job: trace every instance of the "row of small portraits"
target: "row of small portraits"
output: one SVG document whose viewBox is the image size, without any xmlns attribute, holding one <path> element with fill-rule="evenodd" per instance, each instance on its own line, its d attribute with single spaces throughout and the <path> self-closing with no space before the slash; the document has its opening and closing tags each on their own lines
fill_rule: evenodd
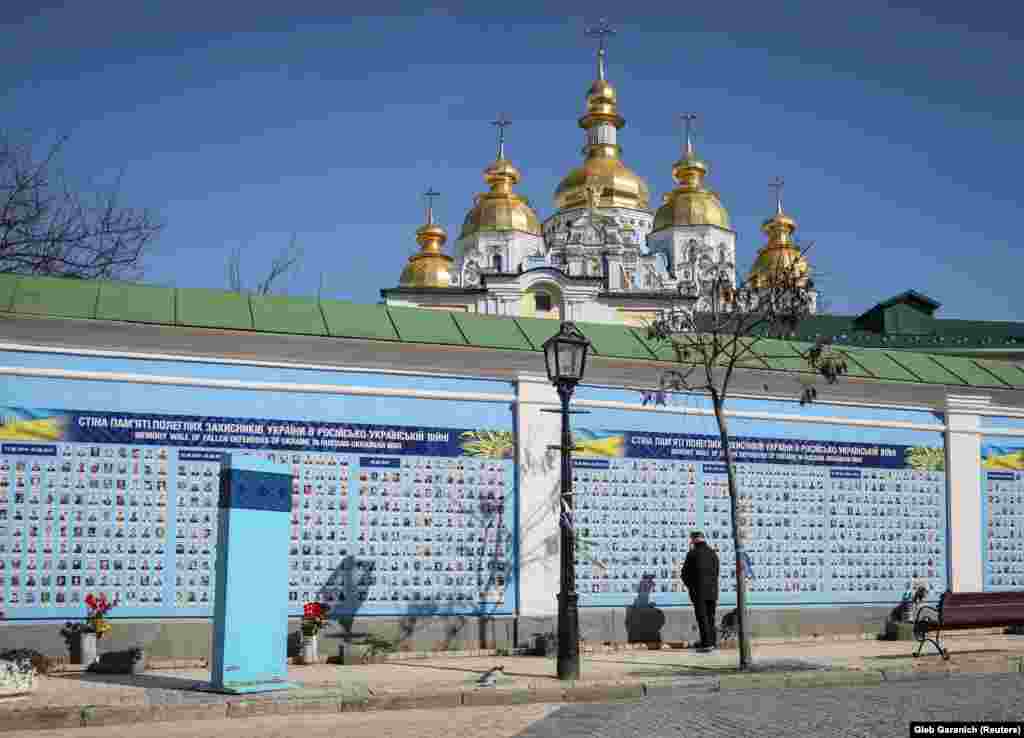
<svg viewBox="0 0 1024 738">
<path fill-rule="evenodd" d="M 1024 540 L 1010 540 L 995 538 L 990 538 L 988 550 L 991 552 L 996 551 L 1010 551 L 1015 550 L 1020 551 L 1024 550 Z"/>
<path fill-rule="evenodd" d="M 57 590 L 52 592 L 47 590 L 42 590 L 38 592 L 26 591 L 21 594 L 16 590 L 9 590 L 7 598 L 7 604 L 12 607 L 58 607 L 79 608 L 84 601 L 85 593 L 74 591 Z M 121 600 L 125 602 L 137 602 L 141 604 L 162 605 L 164 601 L 163 593 L 160 589 L 148 590 L 130 590 L 123 590 Z"/>
</svg>

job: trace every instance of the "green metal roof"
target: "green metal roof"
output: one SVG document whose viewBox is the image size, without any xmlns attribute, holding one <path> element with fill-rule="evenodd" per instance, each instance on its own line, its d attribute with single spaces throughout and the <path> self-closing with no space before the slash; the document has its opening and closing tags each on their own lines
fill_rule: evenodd
<svg viewBox="0 0 1024 738">
<path fill-rule="evenodd" d="M 249 297 L 255 330 L 260 331 L 307 335 L 327 335 L 327 329 L 323 314 L 317 300 L 313 298 L 294 298 L 274 296 L 258 296 L 254 295 Z"/>
<path fill-rule="evenodd" d="M 905 352 L 889 352 L 885 355 L 910 372 L 923 382 L 933 384 L 967 384 L 964 380 L 939 363 L 936 358 L 928 355 Z"/>
<path fill-rule="evenodd" d="M 470 344 L 490 348 L 529 350 L 535 350 L 527 338 L 514 321 L 494 316 L 485 316 L 468 313 L 457 313 L 453 312 L 452 315 L 460 330 Z"/>
<path fill-rule="evenodd" d="M 401 340 L 387 311 L 383 306 L 357 304 L 343 301 L 323 300 L 320 305 L 330 336 L 386 340 Z"/>
<path fill-rule="evenodd" d="M 0 274 L 0 311 L 10 311 L 13 303 L 16 287 L 20 278 L 16 275 L 4 274 Z"/>
<path fill-rule="evenodd" d="M 1018 389 L 1024 389 L 1024 368 L 1007 362 L 1000 362 L 983 359 L 973 359 L 972 362 L 978 366 L 996 377 L 1003 382 L 1012 387 Z"/>
<path fill-rule="evenodd" d="M 580 330 L 591 342 L 596 353 L 601 356 L 608 357 L 634 359 L 649 361 L 653 359 L 654 355 L 636 335 L 633 331 L 618 325 L 583 322 L 577 322 L 576 325 Z"/>
<path fill-rule="evenodd" d="M 451 312 L 412 308 L 395 307 L 387 309 L 401 340 L 411 342 L 456 345 L 471 345 L 454 320 Z"/>
<path fill-rule="evenodd" d="M 176 322 L 181 325 L 227 329 L 250 330 L 254 328 L 252 311 L 249 296 L 228 291 L 194 288 L 177 290 L 177 299 Z"/>
<path fill-rule="evenodd" d="M 843 347 L 842 353 L 855 359 L 858 364 L 877 378 L 889 381 L 928 382 L 913 374 L 900 364 L 895 362 L 886 352 L 865 350 L 855 350 L 847 347 Z"/>
<path fill-rule="evenodd" d="M 100 286 L 95 318 L 105 320 L 156 323 L 173 323 L 175 319 L 175 307 L 176 295 L 174 289 L 148 286 L 117 282 L 102 282 Z"/>
<path fill-rule="evenodd" d="M 95 318 L 97 302 L 101 282 L 97 281 L 43 277 L 22 277 L 17 283 L 11 308 L 15 313 L 22 313 L 74 318 Z"/>
<path fill-rule="evenodd" d="M 542 344 L 559 330 L 559 322 L 553 320 L 534 318 L 514 318 L 513 320 L 522 331 L 532 345 L 534 350 L 541 351 Z"/>
<path fill-rule="evenodd" d="M 559 321 L 533 318 L 508 318 L 414 308 L 393 307 L 299 297 L 250 296 L 227 291 L 189 288 L 163 288 L 120 282 L 0 275 L 0 314 L 117 321 L 343 338 L 397 341 L 539 352 L 544 341 L 559 330 Z M 897 382 L 1024 390 L 1024 369 L 1011 363 L 971 357 L 913 352 L 889 345 L 883 350 L 856 347 L 840 342 L 835 348 L 848 357 L 849 376 Z M 576 324 L 591 341 L 596 355 L 606 358 L 674 362 L 675 355 L 667 344 L 647 339 L 646 331 L 619 324 L 580 323 Z M 840 326 L 843 316 L 815 316 L 807 320 L 796 339 L 786 341 L 763 339 L 757 343 L 756 352 L 742 367 L 787 372 L 810 372 L 801 356 L 815 338 L 813 327 Z M 1016 330 L 1024 326 L 1005 323 Z"/>
</svg>

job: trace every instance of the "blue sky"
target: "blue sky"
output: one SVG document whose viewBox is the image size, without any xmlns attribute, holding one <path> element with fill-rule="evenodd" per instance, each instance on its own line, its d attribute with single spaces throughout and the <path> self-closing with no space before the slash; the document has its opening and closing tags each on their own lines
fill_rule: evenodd
<svg viewBox="0 0 1024 738">
<path fill-rule="evenodd" d="M 82 182 L 110 182 L 120 171 L 127 203 L 157 209 L 169 224 L 148 264 L 147 283 L 225 287 L 224 263 L 232 247 L 245 248 L 244 275 L 254 282 L 294 231 L 306 254 L 302 270 L 286 285 L 290 294 L 315 294 L 323 274 L 324 296 L 376 303 L 381 287 L 395 286 L 424 215 L 421 194 L 429 184 L 442 192 L 435 212 L 453 240 L 495 151 L 492 121 L 500 110 L 511 116 L 507 152 L 525 177 L 518 187 L 544 218 L 552 213 L 554 187 L 580 160 L 581 133 L 576 124 L 594 71 L 594 45 L 582 36 L 583 25 L 607 14 L 618 31 L 609 50 L 608 78 L 616 85 L 627 125 L 620 135 L 625 161 L 650 183 L 654 204 L 672 185 L 670 169 L 679 152 L 679 112 L 701 114 L 697 145 L 738 231 L 738 262 L 748 268 L 764 238 L 758 226 L 772 212 L 771 178 L 786 178 L 785 207 L 799 222 L 798 235 L 815 242 L 812 258 L 831 313 L 855 313 L 908 288 L 941 301 L 940 317 L 1024 320 L 1018 235 L 1022 217 L 1024 16 L 1017 3 L 885 2 L 731 2 L 626 6 L 606 2 L 497 4 L 503 15 L 481 3 L 432 8 L 396 3 L 159 2 L 7 0 L 0 9 L 0 125 L 45 140 L 63 132 L 71 135 L 64 161 L 70 176 Z"/>
</svg>

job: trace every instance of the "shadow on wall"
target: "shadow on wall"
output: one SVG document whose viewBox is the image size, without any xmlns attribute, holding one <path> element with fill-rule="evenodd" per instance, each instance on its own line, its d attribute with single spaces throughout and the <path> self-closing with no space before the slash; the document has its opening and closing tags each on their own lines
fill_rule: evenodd
<svg viewBox="0 0 1024 738">
<path fill-rule="evenodd" d="M 513 532 L 504 517 L 503 502 L 489 498 L 463 514 L 474 519 L 467 527 L 433 527 L 428 538 L 425 530 L 410 544 L 395 531 L 380 529 L 368 540 L 360 538 L 360 556 L 349 553 L 329 577 L 318 598 L 332 610 L 323 637 L 339 640 L 339 644 L 358 642 L 371 637 L 389 643 L 392 650 L 407 650 L 416 636 L 433 638 L 430 650 L 447 650 L 459 643 L 474 643 L 473 648 L 493 648 L 495 639 L 488 616 L 499 603 L 498 593 L 505 591 L 512 575 Z M 369 601 L 399 613 L 397 625 L 389 622 L 383 630 L 372 626 L 366 614 L 359 615 Z M 393 545 L 415 545 L 415 557 L 395 557 L 391 560 L 363 558 L 365 550 L 373 555 L 378 547 L 383 551 L 392 551 Z M 295 632 L 289 642 L 289 649 L 299 650 L 301 635 Z M 452 546 L 457 560 L 441 556 L 442 546 Z M 478 633 L 463 633 L 474 620 L 479 624 Z M 371 590 L 378 592 L 381 599 L 372 602 L 369 598 Z M 292 572 L 300 581 L 306 572 Z M 341 589 L 341 597 L 334 597 L 334 589 Z M 461 592 L 473 588 L 473 597 Z"/>
<path fill-rule="evenodd" d="M 654 574 L 644 574 L 639 585 L 637 598 L 632 605 L 626 607 L 625 623 L 628 643 L 647 642 L 662 642 L 661 632 L 666 622 L 665 614 L 650 598 L 655 588 Z"/>
</svg>

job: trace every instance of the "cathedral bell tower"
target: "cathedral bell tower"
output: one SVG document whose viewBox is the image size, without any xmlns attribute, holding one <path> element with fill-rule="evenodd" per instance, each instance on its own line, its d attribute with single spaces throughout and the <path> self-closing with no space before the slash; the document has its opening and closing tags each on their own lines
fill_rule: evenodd
<svg viewBox="0 0 1024 738">
<path fill-rule="evenodd" d="M 778 177 L 771 185 L 776 191 L 776 213 L 762 224 L 762 231 L 768 236 L 768 242 L 760 248 L 747 280 L 747 286 L 756 291 L 767 288 L 770 284 L 774 275 L 783 275 L 784 280 L 795 276 L 797 284 L 805 287 L 811 284 L 810 266 L 793 236 L 796 229 L 796 221 L 784 212 L 782 204 L 782 192 L 784 181 Z M 816 292 L 811 290 L 811 313 L 816 312 Z"/>
<path fill-rule="evenodd" d="M 520 181 L 520 171 L 505 157 L 505 128 L 512 123 L 502 115 L 491 124 L 498 128 L 497 159 L 482 172 L 490 190 L 474 197 L 474 205 L 466 215 L 455 250 L 456 257 L 454 281 L 460 286 L 471 287 L 479 285 L 481 272 L 513 273 L 526 268 L 530 258 L 542 254 L 544 246 L 539 221 L 536 214 L 525 197 L 514 192 L 512 187 Z"/>
<path fill-rule="evenodd" d="M 682 157 L 673 165 L 672 174 L 678 186 L 664 196 L 664 202 L 655 215 L 653 230 L 647 239 L 651 252 L 663 254 L 678 283 L 686 284 L 696 279 L 701 271 L 711 266 L 726 267 L 732 275 L 732 281 L 735 286 L 735 233 L 731 228 L 729 216 L 717 193 L 706 186 L 705 179 L 709 166 L 695 154 L 692 129 L 697 114 L 690 113 L 679 116 L 686 126 Z"/>
<path fill-rule="evenodd" d="M 609 289 L 621 289 L 633 285 L 640 266 L 639 256 L 645 252 L 645 241 L 653 220 L 649 207 L 649 189 L 645 181 L 626 166 L 621 159 L 622 149 L 618 140 L 618 131 L 625 126 L 625 120 L 619 113 L 616 89 L 605 79 L 606 41 L 614 32 L 603 19 L 598 26 L 587 30 L 587 35 L 598 39 L 597 77 L 587 92 L 585 113 L 577 122 L 584 132 L 583 163 L 563 178 L 555 192 L 556 213 L 544 223 L 545 240 L 551 253 L 551 263 L 573 276 L 603 276 Z"/>
<path fill-rule="evenodd" d="M 441 251 L 447 237 L 446 231 L 439 225 L 433 222 L 433 198 L 440 194 L 429 188 L 425 194 L 427 202 L 427 222 L 416 231 L 416 239 L 421 251 L 411 256 L 400 277 L 400 286 L 408 288 L 422 288 L 449 287 L 451 283 L 451 266 L 453 259 Z"/>
</svg>

